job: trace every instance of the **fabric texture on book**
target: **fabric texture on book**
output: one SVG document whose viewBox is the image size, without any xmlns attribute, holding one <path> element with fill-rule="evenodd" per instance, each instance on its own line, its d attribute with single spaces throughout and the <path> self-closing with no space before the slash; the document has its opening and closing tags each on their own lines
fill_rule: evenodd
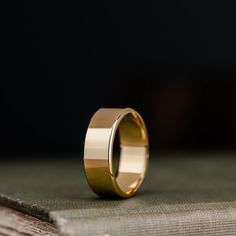
<svg viewBox="0 0 236 236">
<path fill-rule="evenodd" d="M 81 157 L 66 159 L 60 158 L 56 161 L 42 160 L 6 162 L 0 165 L 0 203 L 28 214 L 55 224 L 58 228 L 61 235 L 105 235 L 190 235 L 236 235 L 236 159 L 231 154 L 213 155 L 208 155 L 195 156 L 187 155 L 172 158 L 168 156 L 159 157 L 151 154 L 148 174 L 139 192 L 133 197 L 129 199 L 103 199 L 96 196 L 88 187 L 84 176 Z"/>
</svg>

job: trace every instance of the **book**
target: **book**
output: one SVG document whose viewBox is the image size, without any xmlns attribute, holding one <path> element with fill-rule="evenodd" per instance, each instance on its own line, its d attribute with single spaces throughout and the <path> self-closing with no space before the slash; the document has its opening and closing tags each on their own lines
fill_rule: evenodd
<svg viewBox="0 0 236 236">
<path fill-rule="evenodd" d="M 127 199 L 106 199 L 98 197 L 89 189 L 84 175 L 81 155 L 75 158 L 65 157 L 39 159 L 33 156 L 30 160 L 6 161 L 0 164 L 0 235 L 67 235 L 72 236 L 101 235 L 105 236 L 124 235 L 236 235 L 236 154 L 212 154 L 186 155 L 164 156 L 151 155 L 147 176 L 141 188 L 134 197 Z"/>
<path fill-rule="evenodd" d="M 23 236 L 27 235 L 38 236 L 48 235 L 53 236 L 58 236 L 59 232 L 55 225 L 46 221 L 37 218 L 13 209 L 3 206 L 0 205 L 0 235 L 3 236 L 9 236 L 13 235 L 18 236 Z"/>
</svg>

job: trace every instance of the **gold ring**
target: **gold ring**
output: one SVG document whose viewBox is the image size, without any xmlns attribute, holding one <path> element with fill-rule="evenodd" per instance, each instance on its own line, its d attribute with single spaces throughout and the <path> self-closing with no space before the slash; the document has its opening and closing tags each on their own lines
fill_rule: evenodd
<svg viewBox="0 0 236 236">
<path fill-rule="evenodd" d="M 125 198 L 130 197 L 137 191 L 144 179 L 147 168 L 149 155 L 148 144 L 148 136 L 145 124 L 142 118 L 134 109 L 128 108 L 121 109 L 107 108 L 100 108 L 93 116 L 88 127 L 85 140 L 84 153 L 84 168 L 86 177 L 89 185 L 96 194 L 107 197 L 117 196 Z M 118 164 L 116 168 L 115 161 L 114 143 L 116 135 L 119 142 L 119 155 Z"/>
</svg>

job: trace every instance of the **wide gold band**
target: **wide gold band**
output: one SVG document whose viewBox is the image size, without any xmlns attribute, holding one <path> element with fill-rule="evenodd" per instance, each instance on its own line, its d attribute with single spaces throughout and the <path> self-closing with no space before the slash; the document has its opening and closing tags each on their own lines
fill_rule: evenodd
<svg viewBox="0 0 236 236">
<path fill-rule="evenodd" d="M 89 125 L 86 136 L 84 150 L 84 167 L 88 183 L 92 190 L 99 195 L 104 196 L 117 196 L 126 198 L 132 196 L 140 186 L 145 176 L 148 162 L 148 137 L 146 128 L 143 120 L 139 114 L 134 110 L 130 108 L 118 109 L 102 108 L 97 111 L 92 118 Z M 116 132 L 118 134 L 120 146 L 119 164 L 116 171 L 114 166 L 113 149 Z"/>
</svg>

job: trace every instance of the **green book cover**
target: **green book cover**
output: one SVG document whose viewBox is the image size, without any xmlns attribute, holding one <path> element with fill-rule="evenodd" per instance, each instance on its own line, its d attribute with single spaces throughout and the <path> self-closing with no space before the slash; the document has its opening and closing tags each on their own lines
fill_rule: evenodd
<svg viewBox="0 0 236 236">
<path fill-rule="evenodd" d="M 58 161 L 51 161 L 34 157 L 30 160 L 21 160 L 13 162 L 3 162 L 0 166 L 0 197 L 1 209 L 11 209 L 50 225 L 47 235 L 67 235 L 72 236 L 101 235 L 105 236 L 122 235 L 222 235 L 236 235 L 236 161 L 232 155 L 223 154 L 224 158 L 220 155 L 208 155 L 195 156 L 185 155 L 176 157 L 151 155 L 147 176 L 141 188 L 135 196 L 129 199 L 105 199 L 97 197 L 88 187 L 83 171 L 81 157 L 71 158 L 58 158 Z M 11 224 L 12 230 L 16 228 L 17 224 Z M 3 221 L 0 212 L 0 227 Z M 43 225 L 44 230 L 48 228 Z"/>
</svg>

